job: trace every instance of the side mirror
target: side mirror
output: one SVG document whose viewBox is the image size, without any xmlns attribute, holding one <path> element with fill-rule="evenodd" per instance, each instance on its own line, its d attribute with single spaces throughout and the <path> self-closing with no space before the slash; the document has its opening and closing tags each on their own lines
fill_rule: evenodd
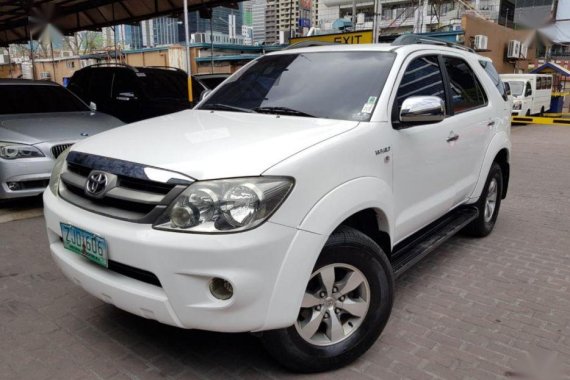
<svg viewBox="0 0 570 380">
<path fill-rule="evenodd" d="M 200 97 L 200 101 L 201 101 L 207 97 L 209 96 L 209 94 L 213 91 L 209 89 L 207 90 L 205 90 L 201 93 Z"/>
<path fill-rule="evenodd" d="M 91 101 L 89 105 L 89 107 L 92 112 L 96 112 L 97 111 L 97 107 L 96 103 L 95 103 Z"/>
<path fill-rule="evenodd" d="M 400 110 L 399 117 L 400 122 L 408 124 L 428 124 L 440 122 L 445 119 L 445 103 L 440 97 L 434 96 L 411 96 L 413 97 L 406 98 L 403 103 Z"/>
</svg>

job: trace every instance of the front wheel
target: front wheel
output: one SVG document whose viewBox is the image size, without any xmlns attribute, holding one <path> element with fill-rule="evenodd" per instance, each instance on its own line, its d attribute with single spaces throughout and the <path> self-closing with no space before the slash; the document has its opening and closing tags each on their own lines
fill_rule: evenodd
<svg viewBox="0 0 570 380">
<path fill-rule="evenodd" d="M 377 244 L 364 234 L 352 228 L 343 226 L 333 233 L 326 244 L 314 268 L 305 292 L 297 320 L 294 325 L 287 328 L 265 332 L 262 337 L 265 347 L 276 360 L 289 369 L 300 372 L 318 372 L 342 367 L 359 357 L 374 343 L 384 328 L 389 318 L 393 302 L 394 278 L 391 266 L 385 254 Z"/>
</svg>

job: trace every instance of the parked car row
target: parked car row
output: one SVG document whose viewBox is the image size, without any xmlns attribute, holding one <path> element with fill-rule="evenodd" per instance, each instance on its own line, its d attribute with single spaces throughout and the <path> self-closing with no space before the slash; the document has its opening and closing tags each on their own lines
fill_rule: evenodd
<svg viewBox="0 0 570 380">
<path fill-rule="evenodd" d="M 118 64 L 98 64 L 74 72 L 67 89 L 52 82 L 24 80 L 0 80 L 0 200 L 39 195 L 46 188 L 55 160 L 63 151 L 79 140 L 124 124 L 189 109 L 196 103 L 188 100 L 188 83 L 186 73 L 178 69 L 166 67 L 134 67 Z M 207 74 L 194 76 L 192 80 L 193 99 L 199 100 L 204 92 L 213 89 L 227 78 L 228 74 Z"/>
<path fill-rule="evenodd" d="M 197 103 L 204 91 L 213 89 L 227 78 L 228 74 L 217 74 L 197 75 L 192 77 L 192 84 L 193 102 L 189 101 L 187 74 L 180 69 L 168 67 L 136 67 L 120 64 L 95 64 L 76 71 L 69 81 L 68 88 L 88 104 L 92 102 L 96 104 L 98 110 L 114 116 L 127 123 L 133 122 L 180 111 L 191 108 Z"/>
</svg>

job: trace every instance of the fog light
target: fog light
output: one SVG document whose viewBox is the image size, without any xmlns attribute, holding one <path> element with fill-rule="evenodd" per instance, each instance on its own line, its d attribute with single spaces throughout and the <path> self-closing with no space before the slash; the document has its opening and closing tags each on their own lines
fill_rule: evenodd
<svg viewBox="0 0 570 380">
<path fill-rule="evenodd" d="M 20 183 L 16 182 L 7 182 L 7 184 L 8 188 L 12 191 L 16 191 L 21 189 L 21 187 Z"/>
<path fill-rule="evenodd" d="M 227 300 L 233 296 L 233 288 L 231 284 L 227 281 L 223 279 L 219 278 L 213 278 L 210 282 L 209 287 L 212 294 L 215 297 L 222 300 Z"/>
</svg>

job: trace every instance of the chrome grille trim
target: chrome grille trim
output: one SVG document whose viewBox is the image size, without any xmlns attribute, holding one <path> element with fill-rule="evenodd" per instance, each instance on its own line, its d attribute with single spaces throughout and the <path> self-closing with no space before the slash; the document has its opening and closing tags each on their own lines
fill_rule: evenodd
<svg viewBox="0 0 570 380">
<path fill-rule="evenodd" d="M 152 168 L 154 170 L 148 171 L 146 166 L 130 162 L 76 152 L 70 152 L 65 166 L 60 177 L 60 196 L 70 203 L 87 210 L 98 214 L 122 220 L 138 223 L 153 223 L 164 211 L 168 206 L 193 180 L 180 174 L 162 169 Z M 102 171 L 113 177 L 112 183 L 105 192 L 96 197 L 85 192 L 88 177 L 93 170 Z M 156 181 L 157 177 L 150 179 L 147 173 L 158 174 L 162 182 Z"/>
<path fill-rule="evenodd" d="M 55 145 L 51 147 L 51 152 L 54 157 L 54 158 L 58 158 L 64 151 L 73 145 L 73 143 L 68 143 L 66 144 L 61 144 Z"/>
</svg>

